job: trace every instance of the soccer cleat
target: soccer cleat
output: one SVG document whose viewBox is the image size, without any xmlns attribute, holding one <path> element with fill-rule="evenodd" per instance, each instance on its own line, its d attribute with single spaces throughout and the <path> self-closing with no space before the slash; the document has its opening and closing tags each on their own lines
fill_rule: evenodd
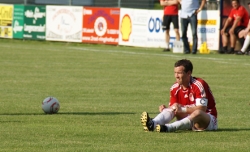
<svg viewBox="0 0 250 152">
<path fill-rule="evenodd" d="M 228 54 L 234 54 L 234 51 L 231 51 L 229 50 L 225 53 Z"/>
<path fill-rule="evenodd" d="M 149 116 L 147 112 L 143 112 L 141 115 L 141 122 L 143 126 L 144 130 L 144 131 L 148 132 L 149 131 L 153 131 L 154 129 L 154 123 L 150 117 Z"/>
<path fill-rule="evenodd" d="M 156 125 L 156 132 L 168 132 L 168 130 L 167 126 L 163 125 Z"/>
<path fill-rule="evenodd" d="M 246 52 L 238 51 L 237 51 L 236 55 L 244 55 L 245 53 Z"/>
<path fill-rule="evenodd" d="M 164 50 L 163 48 L 163 52 L 169 52 L 171 50 L 169 48 L 165 48 Z"/>
<path fill-rule="evenodd" d="M 217 51 L 220 53 L 218 54 L 223 54 L 228 51 L 226 50 L 227 51 L 221 50 Z"/>
</svg>

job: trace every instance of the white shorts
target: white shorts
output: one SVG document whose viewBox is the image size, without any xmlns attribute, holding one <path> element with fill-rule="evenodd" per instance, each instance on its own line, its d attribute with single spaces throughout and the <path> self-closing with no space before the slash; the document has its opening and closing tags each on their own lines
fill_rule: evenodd
<svg viewBox="0 0 250 152">
<path fill-rule="evenodd" d="M 214 116 L 210 114 L 208 114 L 210 117 L 210 122 L 207 128 L 203 130 L 199 130 L 193 127 L 192 130 L 195 131 L 205 131 L 205 130 L 209 131 L 213 131 L 218 129 L 218 127 L 217 118 Z"/>
</svg>

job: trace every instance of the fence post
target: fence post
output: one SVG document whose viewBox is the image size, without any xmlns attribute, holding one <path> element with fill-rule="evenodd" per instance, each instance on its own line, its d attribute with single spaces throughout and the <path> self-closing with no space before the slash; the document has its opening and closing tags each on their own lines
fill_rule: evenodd
<svg viewBox="0 0 250 152">
<path fill-rule="evenodd" d="M 71 7 L 72 3 L 72 0 L 69 0 L 69 4 Z"/>
<path fill-rule="evenodd" d="M 27 0 L 24 0 L 24 5 L 28 4 L 27 3 Z"/>
<path fill-rule="evenodd" d="M 121 5 L 121 0 L 118 0 L 118 6 L 120 9 Z"/>
</svg>

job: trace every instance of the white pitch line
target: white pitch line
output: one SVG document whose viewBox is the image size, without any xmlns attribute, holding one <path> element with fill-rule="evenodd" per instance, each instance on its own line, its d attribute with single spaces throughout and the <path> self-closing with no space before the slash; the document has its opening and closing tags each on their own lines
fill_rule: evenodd
<svg viewBox="0 0 250 152">
<path fill-rule="evenodd" d="M 250 66 L 250 62 L 248 63 L 244 63 L 242 62 L 242 58 L 237 59 L 225 58 L 220 58 L 204 57 L 193 55 L 182 56 L 173 54 L 166 54 L 148 53 L 141 53 L 129 51 L 113 50 L 103 50 L 89 47 L 87 48 L 67 46 L 63 48 L 65 49 L 69 49 L 87 51 L 97 52 L 106 53 L 119 53 L 135 55 L 145 55 L 150 56 L 155 55 L 153 56 L 169 57 L 178 58 L 178 59 L 181 57 L 185 58 L 198 59 L 208 60 L 216 62 L 222 64 L 242 64 L 246 66 Z M 7 45 L 1 44 L 0 48 L 1 47 L 9 48 L 13 48 L 17 49 L 21 46 L 15 45 Z M 39 47 L 35 49 L 38 50 L 43 50 L 58 51 L 58 49 L 54 49 L 46 47 L 44 48 Z M 22 45 L 22 49 L 32 49 L 34 48 L 26 47 L 24 48 Z M 145 48 L 148 49 L 150 48 Z M 228 57 L 230 56 L 229 54 Z"/>
<path fill-rule="evenodd" d="M 147 55 L 151 56 L 149 55 L 160 56 L 165 56 L 177 58 L 181 58 L 180 57 L 179 55 L 169 54 L 164 54 L 148 53 L 141 53 L 128 51 L 114 50 L 104 50 L 93 48 L 85 48 L 73 47 L 69 47 L 72 49 L 76 50 L 91 51 L 95 52 L 110 53 L 122 53 L 126 54 L 141 55 Z M 226 64 L 238 64 L 240 63 L 236 63 L 234 62 L 238 62 L 242 63 L 242 59 L 236 59 L 226 58 L 228 59 L 220 58 L 215 58 L 209 57 L 205 56 L 207 57 L 202 57 L 194 55 L 190 55 L 186 56 L 182 56 L 182 57 L 186 57 L 196 59 L 202 59 L 211 60 L 219 63 Z M 244 63 L 242 64 L 250 66 L 250 62 L 249 64 L 244 64 Z"/>
</svg>

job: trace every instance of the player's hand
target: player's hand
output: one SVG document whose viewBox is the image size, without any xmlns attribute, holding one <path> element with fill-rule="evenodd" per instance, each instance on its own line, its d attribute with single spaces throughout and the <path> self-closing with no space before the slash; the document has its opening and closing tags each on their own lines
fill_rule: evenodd
<svg viewBox="0 0 250 152">
<path fill-rule="evenodd" d="M 177 113 L 179 109 L 179 105 L 176 103 L 174 104 L 170 107 L 175 114 Z"/>
<path fill-rule="evenodd" d="M 164 108 L 165 110 L 166 106 L 164 105 L 160 105 L 159 107 L 159 111 L 162 112 Z"/>
</svg>

